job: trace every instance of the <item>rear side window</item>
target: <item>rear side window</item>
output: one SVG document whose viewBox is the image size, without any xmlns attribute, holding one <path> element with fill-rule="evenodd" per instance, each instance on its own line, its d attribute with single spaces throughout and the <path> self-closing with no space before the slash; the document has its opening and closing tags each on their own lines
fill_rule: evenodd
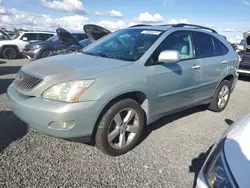
<svg viewBox="0 0 250 188">
<path fill-rule="evenodd" d="M 22 39 L 26 37 L 27 39 L 27 41 L 36 40 L 37 40 L 37 33 L 25 33 L 22 37 Z"/>
<path fill-rule="evenodd" d="M 215 52 L 213 43 L 212 36 L 208 34 L 200 32 L 194 32 L 193 34 L 195 47 L 196 57 L 197 58 L 203 58 L 215 56 Z"/>
<path fill-rule="evenodd" d="M 226 55 L 229 51 L 228 49 L 224 44 L 214 37 L 213 38 L 214 45 L 215 49 L 215 52 L 216 56 L 221 56 Z"/>
<path fill-rule="evenodd" d="M 51 34 L 39 33 L 38 36 L 38 40 L 44 41 L 53 36 L 53 34 Z"/>
</svg>

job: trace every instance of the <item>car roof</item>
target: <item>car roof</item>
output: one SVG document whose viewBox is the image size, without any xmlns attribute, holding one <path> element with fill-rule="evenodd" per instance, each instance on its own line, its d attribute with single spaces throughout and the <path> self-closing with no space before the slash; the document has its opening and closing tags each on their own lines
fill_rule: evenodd
<svg viewBox="0 0 250 188">
<path fill-rule="evenodd" d="M 37 33 L 50 34 L 55 34 L 55 32 L 51 32 L 41 31 L 22 31 L 19 33 Z"/>
<path fill-rule="evenodd" d="M 143 29 L 147 30 L 151 29 L 156 30 L 165 31 L 171 28 L 173 26 L 169 26 L 157 25 L 140 25 L 138 26 L 133 26 L 128 28 L 133 29 Z"/>
<path fill-rule="evenodd" d="M 212 33 L 211 32 L 215 34 L 218 34 L 214 29 L 198 25 L 190 24 L 181 23 L 179 24 L 173 24 L 157 25 L 145 25 L 143 24 L 135 25 L 128 28 L 134 29 L 132 28 L 139 29 L 150 29 L 164 31 L 168 30 L 172 28 L 184 28 L 184 27 L 188 29 L 189 30 L 196 30 L 194 31 L 201 30 L 207 32 L 208 32 Z"/>
</svg>

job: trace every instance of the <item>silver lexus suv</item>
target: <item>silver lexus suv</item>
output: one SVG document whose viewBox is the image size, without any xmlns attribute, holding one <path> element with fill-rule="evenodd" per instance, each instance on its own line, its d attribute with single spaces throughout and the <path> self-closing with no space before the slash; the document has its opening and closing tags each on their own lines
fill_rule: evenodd
<svg viewBox="0 0 250 188">
<path fill-rule="evenodd" d="M 116 156 L 127 152 L 136 146 L 145 126 L 154 122 L 158 119 L 171 113 L 177 112 L 196 105 L 209 104 L 209 109 L 216 112 L 224 110 L 230 98 L 230 94 L 233 90 L 237 79 L 238 56 L 230 44 L 213 29 L 195 25 L 185 24 L 155 26 L 149 25 L 139 25 L 117 31 L 103 36 L 103 29 L 94 25 L 86 25 L 85 30 L 90 38 L 101 38 L 85 48 L 82 52 L 56 56 L 34 61 L 22 67 L 15 79 L 8 89 L 9 103 L 14 114 L 24 121 L 33 126 L 39 131 L 45 134 L 64 139 L 75 140 L 82 138 L 86 142 L 92 141 L 102 151 L 109 155 Z"/>
</svg>

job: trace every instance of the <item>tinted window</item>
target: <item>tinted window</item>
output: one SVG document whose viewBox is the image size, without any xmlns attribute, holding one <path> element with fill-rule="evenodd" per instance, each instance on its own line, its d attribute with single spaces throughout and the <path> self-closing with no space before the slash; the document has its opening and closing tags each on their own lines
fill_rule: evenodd
<svg viewBox="0 0 250 188">
<path fill-rule="evenodd" d="M 215 54 L 218 56 L 226 55 L 227 54 L 229 50 L 228 49 L 224 44 L 214 37 L 213 38 L 215 50 Z"/>
<path fill-rule="evenodd" d="M 23 40 L 24 36 L 25 38 L 26 36 L 28 41 L 33 40 L 37 40 L 37 33 L 27 33 L 23 35 L 22 38 Z"/>
<path fill-rule="evenodd" d="M 53 34 L 49 34 L 39 33 L 38 36 L 38 40 L 44 41 L 53 36 Z"/>
<path fill-rule="evenodd" d="M 194 32 L 194 36 L 193 34 L 195 46 L 196 58 L 200 58 L 211 57 L 215 55 L 214 44 L 213 46 L 212 36 L 208 34 L 199 32 Z"/>
<path fill-rule="evenodd" d="M 191 33 L 186 31 L 179 31 L 171 34 L 163 41 L 154 53 L 153 56 L 153 61 L 158 61 L 158 57 L 160 53 L 161 52 L 165 50 L 174 50 L 179 52 L 180 54 L 180 59 L 182 60 L 194 58 L 193 49 L 193 47 Z"/>
</svg>

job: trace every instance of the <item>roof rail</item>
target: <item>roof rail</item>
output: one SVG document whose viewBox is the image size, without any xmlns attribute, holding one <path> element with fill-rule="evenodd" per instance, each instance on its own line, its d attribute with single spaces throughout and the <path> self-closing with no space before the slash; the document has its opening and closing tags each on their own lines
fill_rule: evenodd
<svg viewBox="0 0 250 188">
<path fill-rule="evenodd" d="M 192 24 L 179 23 L 181 24 L 176 24 L 172 26 L 175 27 L 182 27 L 189 26 L 202 29 L 207 30 L 209 30 L 213 32 L 213 33 L 217 33 L 218 32 L 213 29 L 206 27 Z"/>
<path fill-rule="evenodd" d="M 142 24 L 139 24 L 131 26 L 128 28 L 137 27 L 147 26 L 151 26 L 153 25 Z"/>
</svg>

